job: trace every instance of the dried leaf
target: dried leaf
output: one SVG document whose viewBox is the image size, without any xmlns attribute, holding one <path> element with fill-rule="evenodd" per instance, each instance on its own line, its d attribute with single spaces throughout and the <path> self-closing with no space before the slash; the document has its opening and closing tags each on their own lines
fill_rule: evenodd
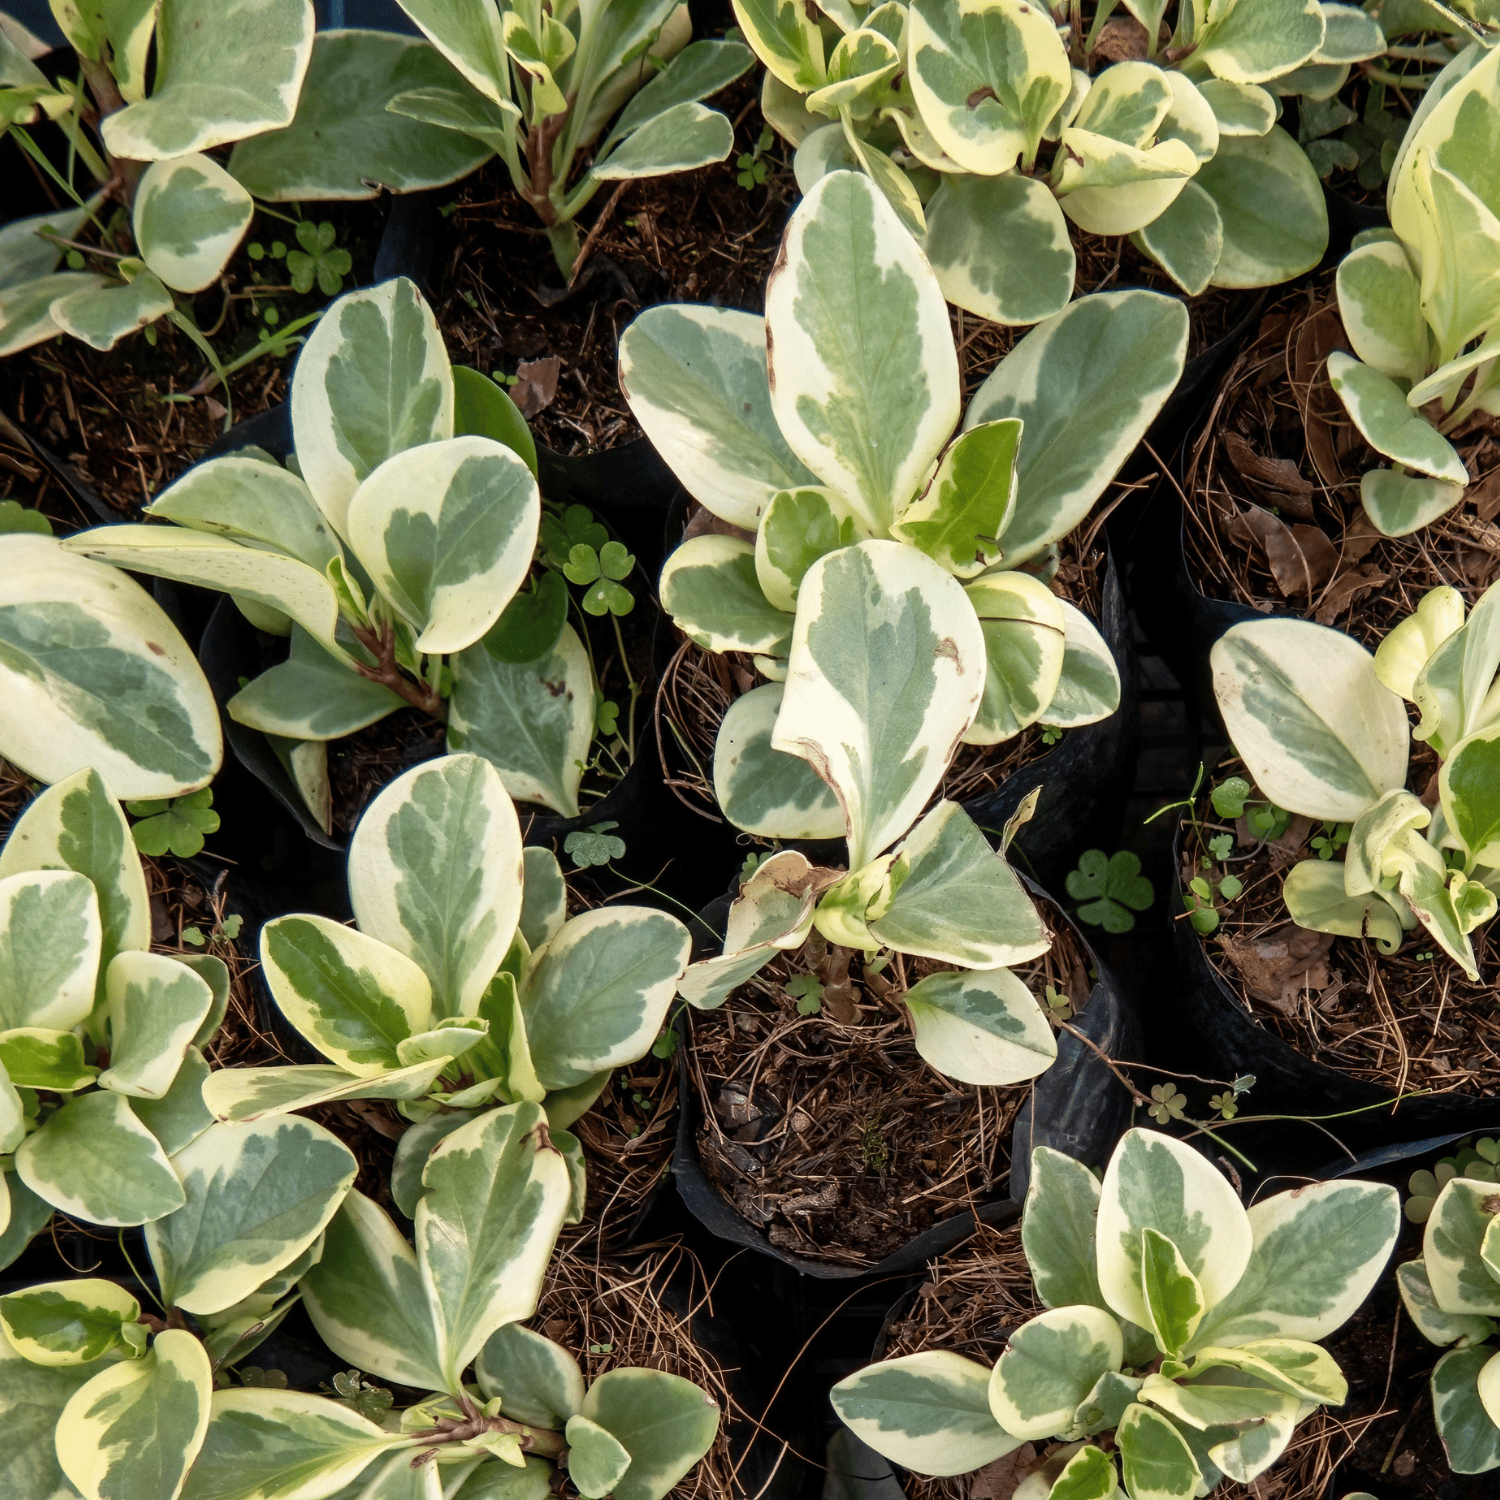
<svg viewBox="0 0 1500 1500">
<path fill-rule="evenodd" d="M 1307 561 L 1297 540 L 1288 526 L 1268 511 L 1256 506 L 1248 506 L 1239 511 L 1238 522 L 1239 534 L 1246 540 L 1253 538 L 1260 546 L 1266 557 L 1277 586 L 1284 597 L 1290 598 L 1297 595 L 1311 596 L 1313 586 Z"/>
<path fill-rule="evenodd" d="M 755 533 L 734 525 L 700 505 L 695 505 L 684 528 L 683 535 L 684 542 L 701 535 L 723 535 L 754 543 Z"/>
<path fill-rule="evenodd" d="M 1240 475 L 1264 494 L 1271 503 L 1304 521 L 1312 521 L 1314 514 L 1312 500 L 1315 488 L 1300 472 L 1297 465 L 1289 459 L 1267 456 L 1258 451 L 1246 438 L 1232 431 L 1223 433 L 1223 442 L 1231 463 Z"/>
<path fill-rule="evenodd" d="M 1492 523 L 1500 513 L 1500 467 L 1496 467 L 1486 474 L 1477 482 L 1468 487 L 1465 499 L 1474 505 L 1479 520 Z"/>
<path fill-rule="evenodd" d="M 1319 527 L 1306 524 L 1297 524 L 1290 529 L 1305 559 L 1313 591 L 1318 590 L 1333 577 L 1340 561 L 1340 551 Z"/>
<path fill-rule="evenodd" d="M 1242 940 L 1226 934 L 1219 938 L 1219 945 L 1240 976 L 1248 993 L 1287 1014 L 1294 1013 L 1304 991 L 1322 992 L 1332 982 L 1326 958 L 1334 940 L 1331 934 L 1317 933 L 1288 922 L 1259 937 Z"/>
<path fill-rule="evenodd" d="M 1352 430 L 1342 405 L 1328 380 L 1325 366 L 1328 355 L 1339 348 L 1348 351 L 1348 342 L 1335 306 L 1330 302 L 1306 319 L 1296 333 L 1291 385 L 1302 414 L 1309 459 L 1323 483 L 1331 488 L 1348 482 L 1340 458 L 1340 435 Z"/>
<path fill-rule="evenodd" d="M 555 399 L 562 362 L 556 355 L 539 359 L 523 361 L 517 367 L 517 382 L 509 392 L 523 415 L 529 420 L 546 408 Z"/>
<path fill-rule="evenodd" d="M 995 1460 L 973 1473 L 969 1478 L 968 1500 L 1010 1500 L 1018 1486 L 1038 1464 L 1039 1456 L 1035 1444 L 1027 1443 L 1009 1454 Z"/>
<path fill-rule="evenodd" d="M 1333 581 L 1323 596 L 1315 615 L 1317 623 L 1331 626 L 1347 611 L 1356 599 L 1383 586 L 1391 576 L 1370 563 L 1363 563 L 1358 568 L 1345 573 Z"/>
<path fill-rule="evenodd" d="M 1089 55 L 1089 62 L 1100 65 L 1127 60 L 1143 60 L 1147 59 L 1149 37 L 1146 28 L 1133 17 L 1111 17 L 1102 28 L 1095 46 Z"/>
<path fill-rule="evenodd" d="M 1361 561 L 1383 539 L 1383 534 L 1374 525 L 1361 507 L 1355 514 L 1354 518 L 1345 531 L 1340 550 L 1342 561 L 1351 565 Z"/>
</svg>

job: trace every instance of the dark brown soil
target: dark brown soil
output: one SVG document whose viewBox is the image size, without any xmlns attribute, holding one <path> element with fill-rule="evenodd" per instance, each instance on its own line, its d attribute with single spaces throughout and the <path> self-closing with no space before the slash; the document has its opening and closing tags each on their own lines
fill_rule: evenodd
<svg viewBox="0 0 1500 1500">
<path fill-rule="evenodd" d="M 1410 932 L 1395 955 L 1383 957 L 1373 942 L 1310 932 L 1292 924 L 1280 894 L 1285 875 L 1298 860 L 1318 856 L 1307 840 L 1324 832 L 1305 818 L 1294 819 L 1283 836 L 1270 845 L 1256 840 L 1244 824 L 1221 821 L 1206 798 L 1182 830 L 1182 883 L 1202 874 L 1217 894 L 1221 878 L 1231 873 L 1243 883 L 1243 892 L 1232 900 L 1216 900 L 1221 925 L 1202 942 L 1211 962 L 1256 1021 L 1308 1058 L 1393 1091 L 1492 1093 L 1500 1083 L 1500 1017 L 1494 1001 L 1500 977 L 1500 952 L 1493 923 L 1471 934 L 1481 979 L 1474 985 L 1421 926 Z M 1236 840 L 1228 862 L 1213 858 L 1207 841 L 1226 832 Z M 1220 767 L 1217 781 L 1243 770 L 1235 761 Z M 1426 778 L 1419 766 L 1413 782 L 1419 789 Z"/>
<path fill-rule="evenodd" d="M 1403 538 L 1383 538 L 1370 524 L 1359 501 L 1359 480 L 1366 470 L 1389 465 L 1359 436 L 1327 381 L 1323 363 L 1331 349 L 1347 347 L 1328 275 L 1310 290 L 1285 293 L 1267 312 L 1255 337 L 1227 373 L 1191 460 L 1186 482 L 1184 535 L 1190 577 L 1206 596 L 1241 601 L 1264 611 L 1289 610 L 1344 629 L 1372 647 L 1434 587 L 1445 583 L 1460 589 L 1472 605 L 1500 572 L 1500 427 L 1491 418 L 1454 441 L 1472 476 L 1464 503 L 1424 530 Z"/>
<path fill-rule="evenodd" d="M 655 706 L 655 734 L 668 786 L 689 809 L 712 822 L 721 821 L 712 780 L 713 751 L 720 725 L 734 699 L 764 681 L 748 653 L 709 653 L 674 631 L 680 644 L 666 667 Z M 933 797 L 966 801 L 991 791 L 1012 775 L 1046 754 L 1052 748 L 1041 725 L 1032 725 L 1013 739 L 991 746 L 961 746 Z M 1053 590 L 1098 621 L 1102 612 L 1106 554 L 1096 542 L 1103 516 L 1061 541 L 1062 561 L 1052 583 Z"/>
<path fill-rule="evenodd" d="M 936 1223 L 1004 1195 L 1011 1125 L 1029 1087 L 991 1088 L 960 1084 L 939 1074 L 919 1057 L 898 997 L 910 983 L 941 966 L 897 956 L 886 981 L 864 975 L 857 956 L 817 941 L 769 965 L 716 1012 L 693 1020 L 689 1073 L 702 1117 L 697 1140 L 704 1169 L 746 1221 L 764 1230 L 773 1245 L 809 1258 L 847 1266 L 872 1265 Z M 1051 984 L 1081 1011 L 1090 991 L 1087 956 L 1063 920 L 1050 915 L 1057 941 L 1045 956 L 1016 970 L 1040 1000 Z M 819 966 L 825 981 L 824 1008 L 817 1014 L 802 1015 L 784 983 Z M 831 971 L 847 972 L 850 989 L 835 1006 Z"/>
</svg>

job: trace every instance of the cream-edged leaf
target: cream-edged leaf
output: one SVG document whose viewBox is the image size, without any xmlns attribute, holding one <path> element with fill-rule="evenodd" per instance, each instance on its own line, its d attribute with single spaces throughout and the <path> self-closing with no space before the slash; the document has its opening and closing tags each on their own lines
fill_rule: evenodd
<svg viewBox="0 0 1500 1500">
<path fill-rule="evenodd" d="M 254 209 L 250 193 L 211 158 L 197 153 L 152 162 L 140 179 L 132 212 L 135 239 L 148 268 L 168 286 L 183 292 L 203 291 L 217 279 L 248 228 Z"/>
</svg>

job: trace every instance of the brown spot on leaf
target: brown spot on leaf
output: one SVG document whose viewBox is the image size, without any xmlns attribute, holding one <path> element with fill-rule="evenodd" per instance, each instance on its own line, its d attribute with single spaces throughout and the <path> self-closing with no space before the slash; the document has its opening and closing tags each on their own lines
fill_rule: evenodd
<svg viewBox="0 0 1500 1500">
<path fill-rule="evenodd" d="M 149 650 L 154 654 L 158 656 L 164 656 L 167 654 L 165 648 L 153 641 L 148 640 L 146 644 Z"/>
<path fill-rule="evenodd" d="M 939 658 L 946 658 L 952 660 L 955 664 L 959 664 L 960 660 L 957 644 L 951 637 L 944 637 L 935 648 L 935 656 Z"/>
<path fill-rule="evenodd" d="M 992 99 L 999 99 L 993 87 L 986 85 L 973 91 L 966 99 L 966 104 L 969 109 L 974 109 L 987 98 Z"/>
</svg>

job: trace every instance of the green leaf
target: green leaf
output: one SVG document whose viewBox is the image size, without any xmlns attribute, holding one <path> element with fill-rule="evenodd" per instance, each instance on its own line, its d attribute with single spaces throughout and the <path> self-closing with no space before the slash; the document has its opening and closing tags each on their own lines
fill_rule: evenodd
<svg viewBox="0 0 1500 1500">
<path fill-rule="evenodd" d="M 1044 952 L 1050 940 L 1040 916 L 1004 857 L 993 850 L 982 833 L 958 804 L 944 800 L 922 819 L 903 842 L 891 874 L 893 890 L 879 916 L 870 918 L 869 931 L 881 944 L 908 953 L 980 969 L 1022 963 Z"/>
<path fill-rule="evenodd" d="M 181 1500 L 316 1500 L 333 1494 L 362 1474 L 383 1451 L 408 1444 L 402 1434 L 388 1433 L 336 1402 L 290 1390 L 231 1388 L 213 1392 L 207 1435 L 182 1492 Z"/>
<path fill-rule="evenodd" d="M 990 1373 L 983 1365 L 953 1353 L 930 1351 L 873 1364 L 835 1384 L 830 1396 L 837 1414 L 860 1440 L 891 1460 L 925 1475 L 962 1474 L 978 1469 L 1021 1446 L 1021 1440 L 1004 1431 L 991 1412 L 988 1396 Z"/>
<path fill-rule="evenodd" d="M 720 1412 L 712 1396 L 688 1380 L 663 1371 L 648 1369 L 617 1369 L 606 1372 L 589 1389 L 580 1414 L 614 1438 L 629 1456 L 629 1467 L 612 1491 L 615 1500 L 661 1500 L 710 1448 L 718 1431 Z"/>
<path fill-rule="evenodd" d="M 1395 952 L 1403 940 L 1402 921 L 1397 911 L 1376 889 L 1350 896 L 1346 887 L 1346 864 L 1309 858 L 1296 864 L 1284 880 L 1283 897 L 1289 914 L 1298 926 L 1348 937 L 1373 939 L 1385 955 Z"/>
<path fill-rule="evenodd" d="M 1006 1086 L 1024 1082 L 1046 1070 L 1057 1057 L 1057 1044 L 1051 1026 L 1025 984 L 1006 968 L 967 973 L 941 972 L 925 977 L 909 988 L 903 998 L 910 1015 L 917 1052 L 940 1073 L 961 1082 L 991 1086 Z"/>
<path fill-rule="evenodd" d="M 415 1214 L 415 1238 L 434 1323 L 445 1389 L 456 1393 L 463 1372 L 498 1326 L 532 1316 L 540 1293 L 542 1279 L 571 1197 L 568 1169 L 561 1153 L 550 1143 L 541 1106 L 525 1102 L 488 1112 L 437 1144 L 423 1173 L 425 1191 Z"/>
<path fill-rule="evenodd" d="M 1282 128 L 1275 126 L 1260 136 L 1223 136 L 1214 159 L 1199 170 L 1196 180 L 1215 202 L 1223 228 L 1223 247 L 1211 284 L 1228 287 L 1250 287 L 1280 284 L 1312 268 L 1320 261 L 1328 243 L 1327 211 L 1321 184 L 1305 154 Z"/>
<path fill-rule="evenodd" d="M 1439 783 L 1445 821 L 1461 841 L 1469 857 L 1491 867 L 1500 865 L 1500 724 L 1481 729 L 1458 742 L 1440 768 Z"/>
<path fill-rule="evenodd" d="M 1219 208 L 1212 195 L 1195 181 L 1186 182 L 1170 204 L 1153 220 L 1141 228 L 1136 237 L 1139 246 L 1161 264 L 1184 291 L 1193 296 L 1200 294 L 1209 286 L 1219 265 L 1224 246 L 1224 227 Z"/>
<path fill-rule="evenodd" d="M 170 1158 L 190 1143 L 213 1123 L 213 1116 L 203 1100 L 203 1087 L 210 1075 L 209 1065 L 196 1046 L 188 1050 L 169 1091 L 159 1099 L 130 1098 L 128 1102 L 133 1113 L 158 1141 Z"/>
<path fill-rule="evenodd" d="M 788 226 L 781 257 L 768 285 L 766 305 L 772 406 L 781 430 L 794 452 L 876 533 L 885 531 L 916 490 L 959 417 L 958 367 L 942 293 L 927 262 L 879 190 L 862 174 L 835 172 L 821 179 L 801 203 Z"/>
<path fill-rule="evenodd" d="M 522 986 L 521 1003 L 538 1078 L 549 1089 L 568 1087 L 602 1071 L 642 1058 L 660 1029 L 689 957 L 692 939 L 681 923 L 667 914 L 640 907 L 611 905 L 582 913 L 566 923 L 535 960 Z"/>
<path fill-rule="evenodd" d="M 199 153 L 153 162 L 141 177 L 133 207 L 133 227 L 137 246 L 148 268 L 168 286 L 183 292 L 200 292 L 217 280 L 250 224 L 255 209 L 249 192 L 212 159 Z"/>
<path fill-rule="evenodd" d="M 297 624 L 292 626 L 289 658 L 262 673 L 232 697 L 227 705 L 231 719 L 264 733 L 304 741 L 328 741 L 357 732 L 403 706 L 404 701 L 389 688 L 360 677 Z"/>
<path fill-rule="evenodd" d="M 458 131 L 389 111 L 389 102 L 410 91 L 439 86 L 457 92 L 461 85 L 439 53 L 426 42 L 377 30 L 322 32 L 313 41 L 311 59 L 294 118 L 288 127 L 238 142 L 228 164 L 231 172 L 254 195 L 264 200 L 302 202 L 373 197 L 380 187 L 393 192 L 411 192 L 455 182 L 475 171 L 494 150 Z"/>
<path fill-rule="evenodd" d="M 959 173 L 945 175 L 925 208 L 927 227 L 924 248 L 946 299 L 979 316 L 1010 325 L 1032 325 L 1061 311 L 1073 296 L 1075 257 L 1063 212 L 1045 183 L 1012 171 L 994 177 Z"/>
<path fill-rule="evenodd" d="M 578 817 L 578 790 L 594 733 L 594 680 L 587 650 L 572 626 L 565 625 L 552 652 L 520 665 L 503 662 L 482 646 L 471 647 L 451 660 L 454 679 L 447 738 L 448 750 L 474 753 L 496 766 L 507 793 L 516 800 L 540 803 L 565 817 Z"/>
<path fill-rule="evenodd" d="M 1105 1372 L 1119 1369 L 1124 1355 L 1120 1326 L 1110 1314 L 1092 1306 L 1062 1307 L 1039 1314 L 1022 1325 L 1011 1336 L 993 1371 L 989 1388 L 990 1406 L 996 1420 L 1007 1433 L 1024 1440 L 1038 1440 L 1066 1432 L 1077 1408 Z"/>
<path fill-rule="evenodd" d="M 1252 1230 L 1244 1209 L 1225 1178 L 1200 1153 L 1168 1136 L 1150 1130 L 1133 1129 L 1125 1134 L 1111 1159 L 1104 1180 L 1097 1223 L 1099 1280 L 1104 1299 L 1120 1317 L 1145 1328 L 1152 1325 L 1144 1287 L 1143 1230 L 1154 1230 L 1174 1245 L 1185 1268 L 1198 1278 L 1205 1304 L 1214 1309 L 1239 1282 L 1252 1253 Z"/>
<path fill-rule="evenodd" d="M 172 1160 L 187 1195 L 184 1206 L 147 1228 L 147 1246 L 167 1303 L 199 1316 L 229 1309 L 300 1257 L 322 1233 L 354 1181 L 355 1157 L 328 1131 L 308 1120 L 284 1117 L 257 1124 L 215 1124 Z"/>
<path fill-rule="evenodd" d="M 1469 475 L 1461 458 L 1446 438 L 1408 406 L 1404 394 L 1389 377 L 1337 350 L 1327 358 L 1329 379 L 1359 431 L 1373 447 L 1396 462 L 1450 484 L 1465 485 Z"/>
<path fill-rule="evenodd" d="M 199 1340 L 186 1330 L 168 1329 L 159 1334 L 142 1357 L 105 1368 L 70 1398 L 57 1423 L 57 1453 L 61 1469 L 87 1500 L 109 1500 L 124 1492 L 144 1500 L 175 1500 L 201 1447 L 208 1427 L 212 1374 L 209 1358 Z"/>
<path fill-rule="evenodd" d="M 351 902 L 361 929 L 382 933 L 390 944 L 416 962 L 431 981 L 435 1016 L 475 1015 L 480 997 L 510 948 L 521 912 L 523 881 L 522 839 L 515 810 L 494 767 L 475 755 L 458 755 L 425 762 L 390 783 L 370 805 L 351 840 L 348 872 Z"/>
<path fill-rule="evenodd" d="M 514 595 L 482 642 L 496 660 L 512 666 L 532 662 L 554 651 L 561 637 L 566 621 L 569 596 L 563 576 L 547 568 L 532 574 L 532 590 Z"/>
<path fill-rule="evenodd" d="M 1147 1228 L 1142 1231 L 1140 1262 L 1142 1291 L 1151 1329 L 1159 1346 L 1170 1355 L 1178 1355 L 1191 1340 L 1207 1307 L 1201 1287 L 1174 1244 L 1155 1229 Z"/>
<path fill-rule="evenodd" d="M 752 530 L 774 494 L 816 481 L 788 446 L 773 412 L 767 374 L 765 321 L 758 316 L 728 309 L 675 304 L 645 309 L 622 334 L 619 350 L 620 384 L 633 415 L 690 494 L 714 514 L 735 525 Z"/>
<path fill-rule="evenodd" d="M 1079 1304 L 1105 1308 L 1095 1263 L 1095 1225 L 1100 1197 L 1099 1180 L 1080 1162 L 1048 1147 L 1036 1147 L 1032 1153 L 1030 1178 L 1022 1221 L 1022 1243 L 1039 1299 L 1050 1309 Z"/>
<path fill-rule="evenodd" d="M 161 1099 L 169 1090 L 215 999 L 207 982 L 187 966 L 166 955 L 130 952 L 118 954 L 107 969 L 105 1018 L 110 1042 L 110 1066 L 99 1078 L 101 1086 L 132 1097 Z"/>
<path fill-rule="evenodd" d="M 64 332 L 98 350 L 109 351 L 122 339 L 171 312 L 174 305 L 170 294 L 155 275 L 148 269 L 141 271 L 130 283 L 117 283 L 76 291 L 55 301 L 51 309 L 52 321 Z"/>
<path fill-rule="evenodd" d="M 597 181 L 635 180 L 690 170 L 725 160 L 733 147 L 733 127 L 725 115 L 700 103 L 683 101 L 642 123 L 608 152 L 591 170 L 589 176 Z"/>
<path fill-rule="evenodd" d="M 320 916 L 278 917 L 261 930 L 261 956 L 266 978 L 277 1003 L 289 1020 L 329 1058 L 356 1075 L 373 1078 L 399 1065 L 395 1046 L 410 1035 L 427 1029 L 432 1015 L 430 982 L 418 965 L 400 951 L 369 936 Z"/>
<path fill-rule="evenodd" d="M 306 1307 L 320 1338 L 339 1356 L 380 1378 L 425 1391 L 441 1390 L 444 1385 L 436 1334 L 416 1253 L 385 1212 L 357 1190 L 349 1193 L 327 1226 L 322 1256 L 305 1273 L 300 1284 Z"/>
<path fill-rule="evenodd" d="M 769 837 L 819 839 L 840 838 L 845 830 L 844 814 L 831 787 L 804 758 L 773 748 L 772 737 L 783 699 L 783 683 L 773 682 L 752 689 L 733 700 L 723 719 L 715 745 L 713 772 L 716 799 L 726 818 L 739 829 Z"/>
<path fill-rule="evenodd" d="M 691 538 L 671 554 L 662 572 L 660 587 L 662 605 L 680 629 L 703 648 L 716 652 L 737 651 L 783 656 L 787 651 L 793 620 L 766 597 L 756 572 L 756 547 L 736 537 L 709 534 Z"/>
<path fill-rule="evenodd" d="M 11 1349 L 37 1366 L 77 1366 L 97 1360 L 121 1345 L 121 1327 L 139 1320 L 140 1307 L 136 1299 L 112 1282 L 91 1278 L 74 1279 L 33 1285 L 0 1298 L 0 1324 Z"/>
<path fill-rule="evenodd" d="M 927 490 L 902 511 L 891 531 L 894 538 L 918 548 L 961 579 L 971 577 L 997 562 L 1001 554 L 1000 542 L 1015 502 L 1017 452 L 1020 445 L 1022 424 L 1018 419 L 1004 419 L 972 427 L 958 436 L 944 452 Z"/>
<path fill-rule="evenodd" d="M 825 555 L 864 537 L 863 526 L 856 531 L 856 522 L 838 496 L 830 490 L 810 486 L 776 493 L 761 518 L 755 540 L 755 574 L 766 601 L 778 611 L 794 614 L 801 581 L 812 564 Z"/>
<path fill-rule="evenodd" d="M 183 1205 L 183 1188 L 158 1141 L 134 1115 L 126 1099 L 108 1090 L 77 1094 L 47 1119 L 42 1128 L 26 1138 L 15 1154 L 16 1170 L 28 1188 L 59 1210 L 92 1223 L 119 1226 L 142 1225 Z"/>
<path fill-rule="evenodd" d="M 772 741 L 773 748 L 802 756 L 837 790 L 847 818 L 851 868 L 860 868 L 898 838 L 935 790 L 958 740 L 974 720 L 985 679 L 984 645 L 977 619 L 958 582 L 921 553 L 897 543 L 872 540 L 824 557 L 803 578 L 784 696 Z"/>
<path fill-rule="evenodd" d="M 796 0 L 734 0 L 735 18 L 749 43 L 772 76 L 796 92 L 805 93 L 820 86 L 825 80 L 824 43 L 816 19 Z"/>
<path fill-rule="evenodd" d="M 1353 821 L 1390 789 L 1405 785 L 1409 730 L 1404 705 L 1377 677 L 1372 658 L 1362 646 L 1340 632 L 1302 620 L 1265 620 L 1234 626 L 1215 643 L 1210 654 L 1215 694 L 1231 738 L 1260 791 L 1282 808 L 1331 821 Z"/>
<path fill-rule="evenodd" d="M 368 476 L 395 453 L 453 436 L 453 393 L 451 369 L 435 318 L 414 283 L 402 277 L 345 295 L 323 315 L 300 352 L 292 385 L 291 406 L 295 449 L 304 476 L 316 502 L 336 531 L 347 535 L 347 511 L 355 491 Z"/>
<path fill-rule="evenodd" d="M 1364 244 L 1351 251 L 1338 266 L 1336 285 L 1341 321 L 1357 356 L 1365 363 L 1388 377 L 1414 383 L 1426 374 L 1430 366 L 1430 338 L 1421 303 L 1421 286 L 1405 251 L 1399 243 L 1386 240 Z"/>
<path fill-rule="evenodd" d="M 521 458 L 535 476 L 537 469 L 537 453 L 534 439 L 524 417 L 504 388 L 494 379 L 466 366 L 454 366 L 452 370 L 455 398 L 454 436 L 474 435 L 486 437 L 509 448 Z"/>
<path fill-rule="evenodd" d="M 1188 316 L 1180 301 L 1151 292 L 1134 290 L 1096 294 L 1079 300 L 1023 337 L 976 392 L 964 416 L 964 428 L 1013 416 L 1022 420 L 1024 436 L 1017 462 L 1018 501 L 1001 543 L 1009 566 L 1015 566 L 1073 529 L 1087 514 L 1164 405 L 1181 373 L 1186 350 Z"/>
</svg>

